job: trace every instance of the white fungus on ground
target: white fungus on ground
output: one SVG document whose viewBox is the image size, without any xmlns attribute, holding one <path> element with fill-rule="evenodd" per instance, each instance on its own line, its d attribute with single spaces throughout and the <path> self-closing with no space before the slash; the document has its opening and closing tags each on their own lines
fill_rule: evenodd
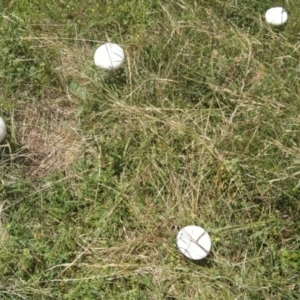
<svg viewBox="0 0 300 300">
<path fill-rule="evenodd" d="M 211 240 L 209 235 L 202 227 L 191 225 L 192 226 L 187 226 L 183 228 L 178 232 L 177 237 L 177 245 L 180 251 L 188 258 L 194 260 L 201 260 L 207 256 L 211 249 Z"/>
<path fill-rule="evenodd" d="M 6 134 L 6 126 L 3 119 L 0 117 L 0 142 L 5 138 Z"/>
<path fill-rule="evenodd" d="M 286 11 L 281 7 L 273 7 L 266 11 L 265 17 L 267 22 L 267 23 L 277 26 L 283 25 L 288 19 L 288 15 Z"/>
<path fill-rule="evenodd" d="M 112 43 L 106 43 L 97 48 L 94 54 L 94 61 L 95 65 L 103 69 L 108 70 L 115 70 L 117 69 L 123 64 L 125 59 L 125 55 L 123 50 L 119 45 Z"/>
</svg>

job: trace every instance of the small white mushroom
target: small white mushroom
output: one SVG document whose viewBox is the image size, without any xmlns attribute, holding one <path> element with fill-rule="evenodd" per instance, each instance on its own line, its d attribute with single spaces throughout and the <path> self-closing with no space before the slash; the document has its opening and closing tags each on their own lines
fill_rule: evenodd
<svg viewBox="0 0 300 300">
<path fill-rule="evenodd" d="M 3 119 L 0 117 L 0 142 L 5 138 L 6 134 L 6 126 Z"/>
<path fill-rule="evenodd" d="M 267 11 L 265 15 L 266 21 L 268 23 L 272 25 L 279 26 L 285 24 L 288 19 L 288 15 L 286 11 L 281 7 L 273 7 L 268 10 Z"/>
<path fill-rule="evenodd" d="M 108 70 L 115 70 L 119 68 L 124 62 L 125 58 L 125 55 L 123 50 L 119 45 L 112 43 L 106 43 L 97 48 L 94 54 L 94 61 L 95 65 L 103 69 Z"/>
<path fill-rule="evenodd" d="M 202 227 L 191 225 L 192 226 L 187 226 L 180 230 L 177 235 L 177 245 L 180 251 L 188 258 L 194 260 L 201 260 L 207 256 L 211 249 L 211 240 L 209 235 Z"/>
</svg>

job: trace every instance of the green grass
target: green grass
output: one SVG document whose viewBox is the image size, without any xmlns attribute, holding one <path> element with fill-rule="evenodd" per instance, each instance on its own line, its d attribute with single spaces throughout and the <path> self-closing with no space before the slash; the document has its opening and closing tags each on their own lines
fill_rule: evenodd
<svg viewBox="0 0 300 300">
<path fill-rule="evenodd" d="M 219 0 L 183 1 L 132 0 L 128 1 L 19 1 L 1 1 L 0 38 L 0 88 L 1 92 L 0 113 L 8 127 L 8 133 L 0 148 L 0 299 L 7 299 L 226 299 L 298 299 L 300 290 L 299 186 L 300 172 L 300 102 L 299 5 L 294 1 L 280 1 L 290 14 L 289 22 L 282 28 L 272 28 L 264 22 L 264 13 L 275 1 L 223 1 Z M 193 224 L 205 227 L 212 239 L 212 252 L 203 262 L 193 263 L 182 256 L 176 245 L 176 233 L 184 226 Z M 109 75 L 93 65 L 93 53 L 100 44 L 107 41 L 116 42 L 125 47 L 126 61 L 123 68 Z"/>
</svg>

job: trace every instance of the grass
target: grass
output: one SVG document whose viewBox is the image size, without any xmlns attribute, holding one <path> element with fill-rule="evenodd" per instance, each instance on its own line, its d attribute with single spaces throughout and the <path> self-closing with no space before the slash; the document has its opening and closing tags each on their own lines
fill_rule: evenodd
<svg viewBox="0 0 300 300">
<path fill-rule="evenodd" d="M 300 146 L 299 95 L 299 6 L 293 1 L 278 3 L 286 8 L 291 17 L 285 27 L 273 28 L 264 22 L 264 13 L 275 2 L 206 0 L 196 1 L 115 1 L 19 1 L 1 1 L 0 40 L 1 92 L 0 113 L 8 127 L 7 137 L 0 147 L 0 299 L 261 299 L 298 299 L 300 290 L 299 187 Z M 194 263 L 182 257 L 176 246 L 176 234 L 184 226 L 193 224 L 205 227 L 212 239 L 212 251 L 205 261 Z M 126 63 L 119 71 L 108 74 L 93 65 L 93 53 L 100 44 L 108 40 L 122 45 L 126 53 Z"/>
</svg>

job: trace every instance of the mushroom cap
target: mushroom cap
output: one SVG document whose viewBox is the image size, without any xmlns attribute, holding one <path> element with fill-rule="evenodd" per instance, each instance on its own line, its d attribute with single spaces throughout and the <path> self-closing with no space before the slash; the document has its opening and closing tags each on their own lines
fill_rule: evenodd
<svg viewBox="0 0 300 300">
<path fill-rule="evenodd" d="M 106 43 L 97 48 L 94 54 L 94 61 L 95 65 L 103 69 L 108 70 L 115 70 L 117 69 L 123 64 L 125 59 L 125 55 L 123 50 L 119 45 L 112 43 Z"/>
<path fill-rule="evenodd" d="M 194 260 L 199 260 L 205 258 L 211 250 L 211 240 L 209 235 L 202 227 L 191 225 L 183 228 L 178 232 L 177 237 L 177 245 L 180 251 L 188 258 Z"/>
<path fill-rule="evenodd" d="M 277 26 L 283 25 L 288 19 L 288 15 L 286 11 L 281 7 L 273 7 L 266 11 L 265 17 L 267 22 L 267 23 Z"/>
<path fill-rule="evenodd" d="M 6 134 L 6 126 L 3 119 L 0 117 L 0 142 L 5 138 Z"/>
</svg>

